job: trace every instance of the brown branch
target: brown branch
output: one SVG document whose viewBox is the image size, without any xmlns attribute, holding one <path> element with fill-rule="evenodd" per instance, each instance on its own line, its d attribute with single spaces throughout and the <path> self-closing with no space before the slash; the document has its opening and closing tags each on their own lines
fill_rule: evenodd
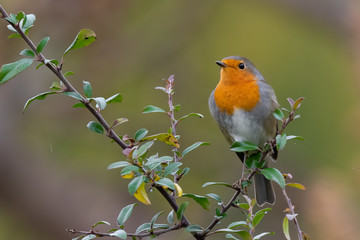
<svg viewBox="0 0 360 240">
<path fill-rule="evenodd" d="M 167 201 L 174 211 L 175 213 L 177 212 L 179 207 L 178 206 L 176 202 L 175 197 L 169 194 L 168 193 L 162 186 L 156 186 L 155 188 L 158 190 Z M 182 227 L 187 227 L 191 225 L 187 218 L 186 218 L 184 214 L 181 220 Z M 201 240 L 205 239 L 203 234 L 195 232 L 191 232 L 195 239 L 200 240 Z"/>
<path fill-rule="evenodd" d="M 167 229 L 157 231 L 153 231 L 148 233 L 138 233 L 140 234 L 132 233 L 127 233 L 127 236 L 134 237 L 140 237 L 138 238 L 153 236 L 157 236 L 173 231 L 178 230 L 182 228 L 182 223 L 179 223 Z M 92 234 L 97 236 L 98 237 L 114 237 L 111 233 L 97 232 L 93 229 L 92 229 L 89 231 L 78 230 L 72 229 L 67 229 L 66 231 L 73 234 L 77 234 L 90 235 Z"/>
</svg>

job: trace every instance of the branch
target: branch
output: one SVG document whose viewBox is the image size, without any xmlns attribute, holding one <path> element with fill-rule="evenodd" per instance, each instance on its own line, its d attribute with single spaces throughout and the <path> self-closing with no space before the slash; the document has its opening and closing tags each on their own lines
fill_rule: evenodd
<svg viewBox="0 0 360 240">
<path fill-rule="evenodd" d="M 224 205 L 220 214 L 221 215 L 225 214 L 233 204 L 233 203 L 240 194 L 242 190 L 240 189 L 238 189 L 234 194 L 227 204 L 225 206 Z M 210 235 L 212 234 L 210 233 L 209 233 L 218 223 L 221 219 L 222 218 L 217 217 L 213 219 L 213 220 L 205 230 L 204 233 L 204 237 Z"/>
<path fill-rule="evenodd" d="M 162 186 L 156 186 L 155 188 L 159 191 L 168 202 L 175 212 L 175 214 L 178 210 L 178 206 L 175 200 L 174 196 L 170 195 Z M 185 216 L 184 214 L 181 220 L 181 226 L 183 227 L 187 227 L 191 225 L 190 223 Z M 195 232 L 191 232 L 195 239 L 200 240 L 201 240 L 205 239 L 203 234 Z"/>
<path fill-rule="evenodd" d="M 178 230 L 182 228 L 182 223 L 180 223 L 175 225 L 170 228 L 162 230 L 149 232 L 150 233 L 135 234 L 137 233 L 127 233 L 127 236 L 134 237 L 143 238 L 141 237 L 157 236 L 176 230 Z M 73 234 L 82 234 L 87 236 L 92 234 L 97 236 L 98 237 L 114 237 L 111 233 L 97 232 L 92 229 L 90 231 L 86 231 L 71 229 L 67 229 L 66 231 Z"/>
<path fill-rule="evenodd" d="M 291 200 L 288 196 L 285 189 L 286 188 L 282 189 L 282 192 L 284 196 L 286 201 L 289 208 L 290 214 L 291 214 L 293 219 L 292 220 L 296 228 L 298 237 L 299 240 L 303 240 L 303 232 L 300 228 L 300 226 L 296 216 L 298 215 L 294 212 L 294 206 L 292 204 Z"/>
<path fill-rule="evenodd" d="M 234 203 L 233 203 L 240 194 L 244 195 L 242 196 L 247 196 L 247 195 L 243 193 L 243 190 L 241 186 L 241 182 L 245 181 L 249 181 L 258 171 L 258 169 L 253 169 L 250 173 L 246 178 L 243 175 L 239 182 L 238 186 L 235 186 L 236 190 L 236 191 L 234 194 L 225 206 L 223 206 L 223 207 L 220 214 L 221 215 L 225 214 L 230 208 L 232 206 L 234 206 Z M 205 236 L 203 237 L 208 236 L 214 234 L 215 232 L 214 233 L 210 233 L 210 232 L 218 223 L 221 219 L 222 218 L 215 217 L 213 220 L 205 230 L 203 235 Z M 245 153 L 245 157 L 246 159 L 246 155 Z M 237 182 L 236 184 L 233 185 L 237 185 Z M 244 161 L 246 160 L 245 158 Z"/>
<path fill-rule="evenodd" d="M 103 117 L 98 111 L 93 108 L 89 101 L 80 94 L 65 77 L 62 72 L 60 68 L 52 64 L 46 59 L 42 53 L 38 53 L 35 45 L 32 41 L 21 29 L 18 24 L 14 24 L 10 22 L 8 23 L 17 31 L 27 44 L 37 56 L 36 60 L 45 64 L 58 78 L 62 82 L 66 88 L 66 92 L 75 92 L 80 95 L 82 99 L 80 100 L 86 107 L 94 117 L 95 117 L 108 133 L 108 137 L 114 140 L 121 148 L 125 149 L 131 147 L 126 144 L 120 138 L 110 127 L 106 121 Z M 2 14 L 2 18 L 5 18 L 9 16 L 3 7 L 0 4 L 0 11 Z"/>
</svg>

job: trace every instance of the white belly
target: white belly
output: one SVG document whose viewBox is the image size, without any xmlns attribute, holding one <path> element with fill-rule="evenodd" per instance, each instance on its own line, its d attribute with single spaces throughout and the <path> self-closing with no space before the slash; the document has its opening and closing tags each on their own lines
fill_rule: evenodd
<svg viewBox="0 0 360 240">
<path fill-rule="evenodd" d="M 248 112 L 241 110 L 235 110 L 232 119 L 232 127 L 228 133 L 230 137 L 231 137 L 233 141 L 245 141 L 261 146 L 271 137 L 266 136 L 266 132 L 260 122 L 253 119 L 253 116 L 250 117 Z"/>
</svg>

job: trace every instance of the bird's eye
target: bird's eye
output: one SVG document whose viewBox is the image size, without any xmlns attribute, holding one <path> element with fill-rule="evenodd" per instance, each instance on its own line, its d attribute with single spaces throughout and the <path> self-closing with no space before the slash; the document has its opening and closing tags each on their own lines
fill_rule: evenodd
<svg viewBox="0 0 360 240">
<path fill-rule="evenodd" d="M 245 68 L 245 64 L 243 63 L 241 63 L 238 65 L 240 69 L 244 69 Z"/>
</svg>

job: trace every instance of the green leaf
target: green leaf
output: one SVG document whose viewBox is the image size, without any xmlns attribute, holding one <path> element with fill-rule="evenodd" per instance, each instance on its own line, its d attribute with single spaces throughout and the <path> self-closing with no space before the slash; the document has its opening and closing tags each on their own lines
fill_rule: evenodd
<svg viewBox="0 0 360 240">
<path fill-rule="evenodd" d="M 132 172 L 139 172 L 139 168 L 138 167 L 133 165 L 131 165 L 124 167 L 121 171 L 121 176 L 127 175 L 131 173 Z"/>
<path fill-rule="evenodd" d="M 127 166 L 131 165 L 130 164 L 130 163 L 126 161 L 118 161 L 120 162 L 115 162 L 111 164 L 107 167 L 108 170 L 112 169 L 119 168 Z"/>
<path fill-rule="evenodd" d="M 53 82 L 51 86 L 50 87 L 51 90 L 56 91 L 63 90 L 61 85 L 60 82 Z"/>
<path fill-rule="evenodd" d="M 27 14 L 24 19 L 24 22 L 22 27 L 23 31 L 25 31 L 33 26 L 34 23 L 36 19 L 36 16 L 33 14 Z M 26 18 L 26 22 L 25 20 Z"/>
<path fill-rule="evenodd" d="M 155 222 L 157 219 L 164 211 L 160 211 L 162 212 L 159 212 L 153 216 L 153 217 L 150 223 L 151 227 L 154 226 Z"/>
<path fill-rule="evenodd" d="M 147 129 L 143 128 L 140 129 L 135 133 L 134 138 L 136 141 L 140 141 L 142 139 L 147 135 L 148 131 Z"/>
<path fill-rule="evenodd" d="M 64 72 L 64 76 L 74 75 L 74 72 L 70 71 L 69 71 L 65 73 Z"/>
<path fill-rule="evenodd" d="M 284 114 L 280 109 L 276 109 L 273 113 L 273 116 L 278 120 L 282 121 L 284 118 Z"/>
<path fill-rule="evenodd" d="M 243 231 L 236 232 L 236 234 L 240 235 L 243 239 L 244 240 L 253 240 L 253 239 L 250 234 L 249 232 L 243 230 Z"/>
<path fill-rule="evenodd" d="M 96 40 L 96 37 L 95 32 L 89 29 L 82 29 L 77 35 L 73 42 L 71 44 L 64 53 L 63 57 L 64 56 L 71 50 L 81 48 L 87 46 Z"/>
<path fill-rule="evenodd" d="M 226 228 L 222 228 L 224 229 L 219 229 L 214 232 L 219 233 L 235 233 L 240 235 L 244 234 L 243 232 L 249 233 L 247 231 L 243 230 L 238 230 Z"/>
<path fill-rule="evenodd" d="M 3 65 L 1 68 L 0 73 L 0 85 L 5 83 L 26 69 L 33 63 L 33 59 L 25 58 L 15 62 Z"/>
<path fill-rule="evenodd" d="M 71 107 L 74 108 L 86 108 L 86 106 L 81 102 L 75 104 Z"/>
<path fill-rule="evenodd" d="M 196 201 L 203 209 L 208 210 L 209 210 L 209 206 L 210 204 L 209 200 L 205 197 L 200 195 L 197 195 L 189 193 L 183 193 L 182 197 L 187 197 L 192 199 Z"/>
<path fill-rule="evenodd" d="M 90 82 L 86 81 L 83 81 L 83 89 L 84 93 L 87 98 L 91 98 L 92 96 L 92 88 Z"/>
<path fill-rule="evenodd" d="M 174 224 L 173 217 L 174 219 L 174 210 L 171 210 L 167 217 L 167 220 L 169 224 Z"/>
<path fill-rule="evenodd" d="M 177 211 L 177 219 L 180 220 L 181 220 L 183 216 L 187 206 L 188 206 L 189 203 L 187 201 L 183 203 L 179 206 L 179 207 Z"/>
<path fill-rule="evenodd" d="M 98 109 L 102 110 L 106 108 L 106 103 L 107 105 L 105 98 L 101 97 L 97 97 L 95 98 L 91 98 L 96 101 L 96 106 L 94 106 Z"/>
<path fill-rule="evenodd" d="M 305 141 L 303 140 L 305 139 L 300 136 L 288 135 L 290 136 L 286 136 L 286 139 L 289 140 L 295 139 Z"/>
<path fill-rule="evenodd" d="M 206 145 L 210 145 L 210 143 L 206 142 L 197 142 L 193 144 L 185 149 L 182 153 L 182 157 L 184 156 L 191 151 L 199 147 L 199 146 Z"/>
<path fill-rule="evenodd" d="M 15 38 L 21 38 L 21 35 L 19 34 L 12 34 L 8 36 L 8 39 Z"/>
<path fill-rule="evenodd" d="M 21 20 L 25 17 L 25 16 L 24 12 L 21 11 L 17 14 L 16 19 L 20 21 Z"/>
<path fill-rule="evenodd" d="M 250 207 L 248 203 L 240 203 L 236 205 L 239 206 L 239 207 L 244 209 L 247 210 L 250 208 Z"/>
<path fill-rule="evenodd" d="M 236 152 L 244 152 L 253 150 L 257 150 L 258 148 L 258 146 L 254 144 L 245 141 L 241 141 L 239 142 L 235 142 L 231 145 L 230 150 Z"/>
<path fill-rule="evenodd" d="M 203 188 L 208 186 L 215 185 L 221 185 L 232 188 L 232 185 L 224 182 L 207 182 L 201 186 L 203 187 Z"/>
<path fill-rule="evenodd" d="M 248 227 L 248 223 L 245 221 L 235 221 L 237 222 L 233 222 L 230 224 L 229 225 L 227 228 L 231 229 L 237 227 L 241 226 L 244 227 Z"/>
<path fill-rule="evenodd" d="M 174 111 L 179 112 L 180 108 L 180 104 L 178 104 L 174 106 Z"/>
<path fill-rule="evenodd" d="M 143 110 L 143 114 L 144 113 L 160 112 L 164 113 L 166 112 L 162 109 L 158 107 L 151 105 L 146 106 Z"/>
<path fill-rule="evenodd" d="M 63 94 L 78 100 L 82 100 L 82 98 L 80 94 L 76 92 L 63 92 Z"/>
<path fill-rule="evenodd" d="M 285 215 L 282 226 L 283 228 L 283 232 L 285 236 L 286 240 L 290 240 L 291 238 L 290 239 L 289 228 L 289 222 L 287 217 Z"/>
<path fill-rule="evenodd" d="M 43 100 L 49 95 L 55 94 L 58 92 L 54 92 L 50 91 L 52 92 L 47 92 L 41 93 L 27 100 L 27 101 L 24 106 L 23 110 L 23 114 L 27 108 L 30 104 L 31 103 L 36 100 Z"/>
<path fill-rule="evenodd" d="M 113 103 L 117 103 L 122 102 L 123 97 L 122 96 L 120 93 L 118 93 L 106 99 L 106 102 L 109 104 Z"/>
<path fill-rule="evenodd" d="M 104 224 L 110 226 L 111 224 L 109 222 L 105 221 L 100 221 L 92 225 L 92 228 L 96 227 L 98 225 Z"/>
<path fill-rule="evenodd" d="M 283 190 L 285 187 L 285 180 L 283 176 L 279 170 L 275 168 L 264 168 L 266 169 L 262 169 L 261 172 L 267 179 L 274 181 L 279 184 L 279 185 Z"/>
<path fill-rule="evenodd" d="M 262 155 L 263 154 L 259 151 L 260 152 L 256 152 L 247 157 L 245 161 L 245 166 L 250 169 L 261 168 L 260 163 L 259 165 L 259 161 Z"/>
<path fill-rule="evenodd" d="M 121 239 L 125 239 L 127 238 L 127 234 L 124 230 L 120 229 L 112 233 L 110 233 L 110 236 L 114 236 L 117 237 Z"/>
<path fill-rule="evenodd" d="M 84 240 L 90 240 L 96 238 L 96 236 L 97 235 L 92 234 L 88 235 L 81 239 Z"/>
<path fill-rule="evenodd" d="M 102 125 L 99 123 L 94 121 L 90 121 L 87 125 L 87 128 L 96 133 L 102 134 L 104 133 L 104 129 Z"/>
<path fill-rule="evenodd" d="M 174 172 L 177 172 L 179 167 L 183 164 L 180 162 L 173 162 L 175 163 L 170 163 L 169 165 L 165 167 L 163 176 L 165 177 L 170 174 Z"/>
<path fill-rule="evenodd" d="M 74 240 L 78 240 L 83 239 L 84 235 L 81 235 L 79 236 L 71 239 Z"/>
<path fill-rule="evenodd" d="M 24 49 L 24 50 L 20 52 L 20 55 L 31 57 L 35 57 L 35 53 L 31 50 L 29 49 Z"/>
<path fill-rule="evenodd" d="M 144 223 L 142 224 L 136 229 L 135 234 L 137 234 L 143 231 L 149 231 L 150 229 L 150 223 Z"/>
<path fill-rule="evenodd" d="M 134 159 L 135 158 L 138 158 L 142 156 L 147 153 L 148 149 L 152 146 L 154 142 L 146 142 L 146 143 L 142 145 L 137 149 L 136 148 L 132 155 Z"/>
<path fill-rule="evenodd" d="M 5 18 L 5 20 L 7 20 L 9 22 L 14 24 L 15 26 L 17 24 L 18 20 L 14 14 L 10 13 L 10 16 Z"/>
<path fill-rule="evenodd" d="M 43 49 L 46 45 L 50 39 L 50 37 L 46 37 L 42 39 L 39 43 L 36 48 L 37 52 L 37 53 L 41 53 Z"/>
<path fill-rule="evenodd" d="M 276 233 L 272 232 L 265 232 L 260 234 L 259 234 L 254 237 L 253 240 L 257 240 L 263 237 L 264 236 L 270 235 L 274 235 Z"/>
<path fill-rule="evenodd" d="M 285 133 L 280 134 L 282 135 L 277 135 L 276 138 L 276 146 L 278 150 L 282 150 L 285 146 L 287 142 L 287 137 Z"/>
<path fill-rule="evenodd" d="M 161 180 L 154 182 L 157 184 L 162 186 L 167 187 L 172 190 L 175 190 L 175 186 L 173 182 L 174 181 L 169 180 L 171 179 L 165 178 L 164 178 L 160 179 Z"/>
<path fill-rule="evenodd" d="M 179 118 L 177 122 L 179 122 L 189 117 L 194 116 L 202 118 L 204 118 L 204 116 L 202 114 L 198 113 L 192 113 L 188 114 Z"/>
<path fill-rule="evenodd" d="M 191 232 L 203 232 L 204 230 L 201 226 L 197 225 L 191 225 L 187 227 L 186 230 L 186 231 Z"/>
<path fill-rule="evenodd" d="M 171 226 L 168 224 L 154 224 L 153 227 L 153 229 L 167 229 Z"/>
<path fill-rule="evenodd" d="M 239 239 L 235 237 L 231 234 L 228 233 L 228 235 L 227 233 L 225 237 L 228 239 L 239 240 Z"/>
<path fill-rule="evenodd" d="M 189 167 L 185 167 L 181 172 L 180 175 L 185 176 L 190 170 L 190 168 Z"/>
<path fill-rule="evenodd" d="M 137 177 L 136 177 L 129 183 L 128 188 L 129 193 L 132 197 L 134 195 L 136 191 L 139 187 L 145 180 L 145 176 L 139 176 Z"/>
<path fill-rule="evenodd" d="M 253 219 L 252 223 L 254 226 L 255 228 L 258 225 L 267 212 L 271 210 L 271 208 L 264 208 L 266 209 L 262 209 L 256 212 Z"/>
<path fill-rule="evenodd" d="M 131 215 L 134 207 L 137 204 L 132 204 L 128 205 L 126 207 L 122 208 L 117 218 L 117 224 L 118 222 L 119 226 L 121 226 L 126 222 Z"/>
<path fill-rule="evenodd" d="M 210 193 L 206 194 L 208 197 L 212 198 L 218 202 L 218 203 L 222 203 L 221 197 L 218 195 L 214 193 Z"/>
</svg>

